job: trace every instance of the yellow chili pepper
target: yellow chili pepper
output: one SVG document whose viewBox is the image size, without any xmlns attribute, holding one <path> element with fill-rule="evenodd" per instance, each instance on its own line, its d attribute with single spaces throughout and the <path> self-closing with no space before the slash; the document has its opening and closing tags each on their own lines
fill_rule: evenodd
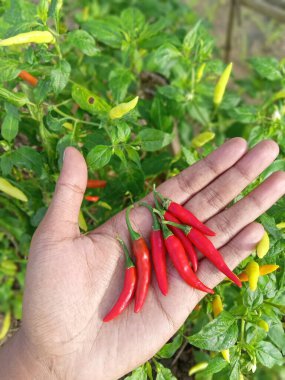
<svg viewBox="0 0 285 380">
<path fill-rule="evenodd" d="M 48 43 L 54 43 L 55 41 L 53 34 L 48 31 L 31 31 L 33 32 L 22 33 L 17 35 L 0 41 L 0 46 L 11 46 L 24 44 L 33 43 L 39 44 Z"/>
<path fill-rule="evenodd" d="M 212 308 L 214 316 L 215 317 L 217 317 L 223 310 L 223 306 L 221 298 L 219 295 L 215 295 L 214 299 L 212 303 Z M 224 359 L 228 362 L 230 362 L 230 353 L 228 349 L 224 350 L 222 350 L 221 353 Z"/>
<path fill-rule="evenodd" d="M 223 310 L 223 303 L 222 305 L 221 297 L 219 295 L 215 295 L 214 299 L 212 303 L 212 308 L 214 316 L 215 317 L 217 317 Z"/>
<path fill-rule="evenodd" d="M 202 63 L 204 64 L 201 64 L 197 71 L 196 81 L 199 82 L 200 82 L 201 78 L 202 79 L 204 72 L 205 66 L 206 68 L 206 63 Z"/>
<path fill-rule="evenodd" d="M 229 349 L 225 349 L 227 350 L 222 350 L 221 353 L 225 361 L 228 361 L 226 362 L 230 363 L 230 354 Z"/>
<path fill-rule="evenodd" d="M 215 133 L 208 131 L 201 133 L 196 136 L 192 139 L 192 145 L 197 148 L 204 146 L 205 144 L 214 139 L 215 135 Z"/>
<path fill-rule="evenodd" d="M 269 265 L 264 265 L 259 267 L 259 275 L 262 276 L 271 273 L 275 271 L 279 268 L 279 266 L 274 264 L 267 264 Z M 246 272 L 246 271 L 243 272 L 238 275 L 238 276 L 241 282 L 245 282 L 249 280 L 248 276 Z"/>
<path fill-rule="evenodd" d="M 208 362 L 201 362 L 197 364 L 190 368 L 189 372 L 189 376 L 190 376 L 207 368 L 208 366 Z"/>
<path fill-rule="evenodd" d="M 276 223 L 276 227 L 279 229 L 285 229 L 285 222 L 281 222 L 277 224 Z"/>
<path fill-rule="evenodd" d="M 213 100 L 215 105 L 218 106 L 219 106 L 223 99 L 224 94 L 232 69 L 232 63 L 231 63 L 227 65 L 227 66 L 219 79 L 214 91 L 214 96 Z"/>
<path fill-rule="evenodd" d="M 267 322 L 263 320 L 259 320 L 261 321 L 258 321 L 258 326 L 260 327 L 267 332 L 269 331 L 269 326 Z"/>
<path fill-rule="evenodd" d="M 109 117 L 112 119 L 116 119 L 121 118 L 135 108 L 138 102 L 139 97 L 138 96 L 126 103 L 121 103 L 118 105 L 112 108 L 109 113 Z"/>
<path fill-rule="evenodd" d="M 259 243 L 258 243 L 256 248 L 257 254 L 257 255 L 259 258 L 263 258 L 267 253 L 269 250 L 270 243 L 269 238 L 269 237 L 266 231 L 265 232 L 262 238 Z"/>
<path fill-rule="evenodd" d="M 246 268 L 246 272 L 248 276 L 249 286 L 252 291 L 255 291 L 257 287 L 258 279 L 260 274 L 259 267 L 258 263 L 254 261 L 250 261 L 252 262 L 249 262 Z"/>
<path fill-rule="evenodd" d="M 5 315 L 3 320 L 2 327 L 0 331 L 0 340 L 3 340 L 6 336 L 9 330 L 11 323 L 11 314 L 9 310 Z"/>
<path fill-rule="evenodd" d="M 28 199 L 24 193 L 5 179 L 1 177 L 0 178 L 0 191 L 1 191 L 9 195 L 14 198 L 18 199 L 24 202 L 27 202 L 28 200 Z"/>
</svg>

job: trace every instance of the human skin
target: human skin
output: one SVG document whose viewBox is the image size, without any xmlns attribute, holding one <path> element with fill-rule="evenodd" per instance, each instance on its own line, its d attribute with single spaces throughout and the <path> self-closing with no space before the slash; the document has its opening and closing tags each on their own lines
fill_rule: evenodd
<svg viewBox="0 0 285 380">
<path fill-rule="evenodd" d="M 27 269 L 23 305 L 23 318 L 21 328 L 0 350 L 1 380 L 52 379 L 85 380 L 118 379 L 153 356 L 180 327 L 197 304 L 206 295 L 184 283 L 171 265 L 168 266 L 169 276 L 169 292 L 166 298 L 160 293 L 154 276 L 144 308 L 138 315 L 133 312 L 133 303 L 119 317 L 108 323 L 103 323 L 102 319 L 112 306 L 121 291 L 124 275 L 124 256 L 120 245 L 115 238 L 118 234 L 130 245 L 125 219 L 124 210 L 99 227 L 85 235 L 79 234 L 78 215 L 87 183 L 87 168 L 82 155 L 74 148 L 66 148 L 63 167 L 52 202 L 44 219 L 33 236 Z M 231 270 L 249 255 L 263 235 L 263 226 L 253 221 L 268 209 L 285 193 L 285 172 L 275 172 L 248 195 L 229 208 L 225 207 L 278 156 L 278 146 L 272 141 L 263 141 L 249 151 L 245 140 L 234 137 L 205 158 L 159 186 L 158 190 L 163 194 L 184 205 L 218 234 L 211 239 L 223 255 Z M 208 260 L 201 258 L 197 276 L 209 287 L 213 288 L 225 278 Z M 146 208 L 138 207 L 131 211 L 132 224 L 147 240 L 151 229 L 151 216 Z M 152 203 L 151 193 L 145 200 Z"/>
</svg>

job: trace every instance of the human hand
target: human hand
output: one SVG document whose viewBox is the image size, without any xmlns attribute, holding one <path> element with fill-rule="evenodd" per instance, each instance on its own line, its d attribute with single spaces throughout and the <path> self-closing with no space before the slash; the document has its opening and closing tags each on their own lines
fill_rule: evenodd
<svg viewBox="0 0 285 380">
<path fill-rule="evenodd" d="M 22 326 L 15 337 L 15 344 L 21 345 L 20 364 L 26 374 L 38 374 L 26 378 L 98 380 L 117 379 L 153 356 L 184 322 L 195 306 L 206 294 L 187 286 L 173 268 L 169 266 L 169 292 L 166 298 L 159 291 L 154 276 L 143 310 L 138 314 L 133 313 L 133 303 L 121 315 L 110 323 L 103 323 L 102 319 L 116 301 L 122 287 L 124 275 L 124 256 L 115 235 L 119 235 L 129 243 L 124 210 L 103 225 L 86 235 L 81 235 L 78 226 L 78 214 L 86 187 L 87 173 L 85 161 L 79 152 L 73 148 L 68 148 L 65 153 L 64 163 L 52 202 L 46 215 L 33 237 L 26 276 Z M 283 172 L 274 173 L 247 196 L 229 208 L 224 208 L 277 157 L 278 146 L 273 141 L 263 141 L 248 152 L 245 140 L 236 138 L 229 141 L 205 158 L 158 187 L 162 194 L 182 203 L 218 234 L 210 239 L 221 251 L 229 267 L 233 269 L 252 251 L 263 234 L 263 227 L 254 221 L 284 194 L 285 176 Z M 208 260 L 202 259 L 197 275 L 209 287 L 214 287 L 225 277 Z M 148 238 L 151 226 L 151 217 L 146 209 L 140 207 L 133 210 L 131 215 L 133 226 Z M 150 194 L 145 200 L 153 202 Z"/>
</svg>

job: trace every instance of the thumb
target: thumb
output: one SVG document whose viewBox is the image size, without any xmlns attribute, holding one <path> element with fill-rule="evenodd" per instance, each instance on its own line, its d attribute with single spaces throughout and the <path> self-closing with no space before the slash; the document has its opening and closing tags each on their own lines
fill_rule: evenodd
<svg viewBox="0 0 285 380">
<path fill-rule="evenodd" d="M 72 147 L 69 147 L 65 149 L 62 169 L 58 180 L 53 198 L 43 222 L 42 228 L 47 229 L 52 237 L 58 236 L 65 237 L 73 237 L 79 235 L 78 219 L 80 208 L 86 188 L 87 180 L 87 167 L 84 158 L 78 150 Z"/>
</svg>

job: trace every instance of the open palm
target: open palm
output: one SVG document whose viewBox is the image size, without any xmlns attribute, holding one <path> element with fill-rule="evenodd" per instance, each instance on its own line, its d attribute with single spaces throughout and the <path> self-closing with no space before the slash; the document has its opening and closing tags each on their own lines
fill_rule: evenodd
<svg viewBox="0 0 285 380">
<path fill-rule="evenodd" d="M 52 378 L 84 380 L 116 379 L 153 356 L 168 339 L 178 330 L 194 307 L 205 294 L 186 285 L 169 265 L 169 294 L 165 298 L 159 291 L 154 276 L 144 308 L 138 315 L 133 312 L 133 304 L 120 316 L 108 324 L 103 323 L 102 319 L 118 297 L 123 284 L 124 270 L 124 257 L 120 246 L 116 239 L 117 233 L 129 244 L 124 211 L 87 235 L 80 235 L 77 221 L 80 207 L 86 187 L 87 171 L 84 159 L 76 149 L 68 148 L 65 153 L 64 164 L 50 208 L 33 238 L 27 271 L 22 324 L 19 334 L 24 337 L 26 350 L 46 371 L 45 379 Z M 273 141 L 263 141 L 248 152 L 245 140 L 236 138 L 229 141 L 207 157 L 166 182 L 159 187 L 160 192 L 187 207 L 218 234 L 212 240 L 216 247 L 220 249 L 231 270 L 249 254 L 263 235 L 263 227 L 253 221 L 283 195 L 285 187 L 285 175 L 281 172 L 275 173 L 247 196 L 229 208 L 224 208 L 277 157 L 278 146 Z M 151 227 L 151 218 L 146 209 L 138 207 L 131 212 L 132 224 L 147 240 Z M 214 287 L 225 277 L 204 259 L 199 265 L 198 276 L 208 287 Z M 152 203 L 151 194 L 146 199 Z"/>
</svg>

